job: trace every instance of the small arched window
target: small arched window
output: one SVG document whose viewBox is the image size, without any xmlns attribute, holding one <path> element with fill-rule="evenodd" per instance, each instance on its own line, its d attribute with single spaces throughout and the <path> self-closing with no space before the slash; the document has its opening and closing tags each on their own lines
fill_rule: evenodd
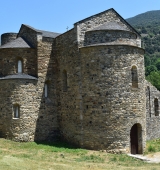
<svg viewBox="0 0 160 170">
<path fill-rule="evenodd" d="M 48 97 L 48 82 L 45 82 L 44 93 L 45 91 L 44 95 L 45 93 L 45 97 Z"/>
<path fill-rule="evenodd" d="M 62 77 L 63 81 L 63 91 L 66 92 L 67 90 L 67 71 L 65 70 L 64 69 Z"/>
<path fill-rule="evenodd" d="M 14 118 L 20 118 L 20 107 L 17 103 L 15 106 L 14 104 Z"/>
<path fill-rule="evenodd" d="M 154 100 L 154 106 L 155 112 L 155 116 L 159 116 L 159 108 L 158 99 L 156 97 Z"/>
<path fill-rule="evenodd" d="M 131 72 L 132 78 L 132 87 L 134 88 L 138 88 L 138 78 L 137 67 L 136 66 L 132 66 Z"/>
<path fill-rule="evenodd" d="M 146 104 L 146 107 L 148 104 L 149 112 L 150 118 L 151 116 L 151 108 L 150 95 L 150 87 L 148 85 L 147 88 L 148 101 Z M 146 101 L 147 101 L 147 100 L 146 99 Z"/>
<path fill-rule="evenodd" d="M 18 62 L 18 73 L 22 73 L 22 60 L 19 59 Z"/>
</svg>

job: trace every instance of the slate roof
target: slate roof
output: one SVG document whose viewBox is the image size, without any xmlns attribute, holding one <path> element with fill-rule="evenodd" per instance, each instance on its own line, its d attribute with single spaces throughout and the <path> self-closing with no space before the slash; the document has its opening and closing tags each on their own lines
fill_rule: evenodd
<svg viewBox="0 0 160 170">
<path fill-rule="evenodd" d="M 0 77 L 0 80 L 13 79 L 28 79 L 37 80 L 37 78 L 23 73 L 18 73 L 20 74 L 9 75 L 4 77 Z"/>
<path fill-rule="evenodd" d="M 1 46 L 0 47 L 1 48 L 32 48 L 23 38 L 19 37 L 18 38 Z"/>
<path fill-rule="evenodd" d="M 119 24 L 116 22 L 110 22 L 106 23 L 93 29 L 94 30 L 123 30 L 128 31 L 127 27 L 124 26 Z"/>
<path fill-rule="evenodd" d="M 28 25 L 24 24 L 23 25 L 27 27 L 28 27 L 37 32 L 42 33 L 42 36 L 45 37 L 55 38 L 56 37 L 61 34 L 59 33 L 53 32 L 41 30 L 36 29 Z"/>
<path fill-rule="evenodd" d="M 58 36 L 59 34 L 60 36 L 60 33 L 50 32 L 48 31 L 38 30 L 36 31 L 41 32 L 43 37 L 49 37 L 54 38 Z"/>
<path fill-rule="evenodd" d="M 73 24 L 76 25 L 80 23 L 84 22 L 98 16 L 102 14 L 105 14 L 107 12 L 112 11 L 116 13 L 126 24 L 127 25 L 133 30 L 135 31 L 133 32 L 136 32 L 140 37 L 141 35 L 136 31 L 137 30 L 133 28 L 125 19 L 112 8 L 109 9 L 102 12 L 91 16 L 79 21 Z"/>
</svg>

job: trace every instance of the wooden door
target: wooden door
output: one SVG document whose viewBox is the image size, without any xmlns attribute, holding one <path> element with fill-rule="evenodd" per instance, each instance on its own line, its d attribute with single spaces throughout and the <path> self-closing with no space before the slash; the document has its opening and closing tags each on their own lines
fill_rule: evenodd
<svg viewBox="0 0 160 170">
<path fill-rule="evenodd" d="M 131 129 L 130 137 L 131 145 L 131 154 L 138 154 L 138 128 L 136 123 Z"/>
</svg>

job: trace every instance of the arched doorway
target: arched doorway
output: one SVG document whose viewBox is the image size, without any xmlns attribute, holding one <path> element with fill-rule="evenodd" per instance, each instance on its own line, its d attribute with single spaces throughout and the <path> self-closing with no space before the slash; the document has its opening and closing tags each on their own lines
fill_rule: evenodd
<svg viewBox="0 0 160 170">
<path fill-rule="evenodd" d="M 134 124 L 131 129 L 130 134 L 130 142 L 131 150 L 131 154 L 141 154 L 143 153 L 142 148 L 142 128 L 140 124 Z"/>
<path fill-rule="evenodd" d="M 0 138 L 5 138 L 5 136 L 3 132 L 2 131 L 1 129 L 0 132 Z"/>
</svg>

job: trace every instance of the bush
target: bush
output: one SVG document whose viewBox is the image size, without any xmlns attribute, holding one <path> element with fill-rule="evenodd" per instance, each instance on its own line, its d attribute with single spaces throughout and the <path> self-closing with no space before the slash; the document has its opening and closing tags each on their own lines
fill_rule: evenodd
<svg viewBox="0 0 160 170">
<path fill-rule="evenodd" d="M 154 146 L 150 145 L 148 147 L 148 152 L 156 152 L 156 150 Z"/>
</svg>

